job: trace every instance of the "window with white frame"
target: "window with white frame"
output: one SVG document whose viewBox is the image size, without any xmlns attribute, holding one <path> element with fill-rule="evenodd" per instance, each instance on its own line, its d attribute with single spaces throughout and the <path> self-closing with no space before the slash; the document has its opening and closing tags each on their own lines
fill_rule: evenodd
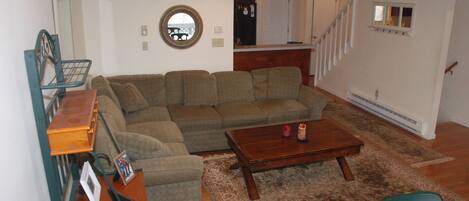
<svg viewBox="0 0 469 201">
<path fill-rule="evenodd" d="M 373 5 L 372 25 L 371 26 L 374 30 L 393 33 L 408 34 L 412 31 L 415 23 L 414 17 L 415 11 L 415 4 L 409 4 L 393 2 L 374 2 Z"/>
</svg>

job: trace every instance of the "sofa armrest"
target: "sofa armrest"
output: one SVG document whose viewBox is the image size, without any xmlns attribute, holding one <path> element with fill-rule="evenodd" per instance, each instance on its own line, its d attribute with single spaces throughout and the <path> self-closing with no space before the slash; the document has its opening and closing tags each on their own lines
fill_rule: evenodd
<svg viewBox="0 0 469 201">
<path fill-rule="evenodd" d="M 125 132 L 116 132 L 115 135 L 117 141 L 121 148 L 126 151 L 129 156 L 131 160 L 140 160 L 154 158 L 164 157 L 173 155 L 171 149 L 167 145 L 152 137 L 147 136 L 135 133 Z"/>
<path fill-rule="evenodd" d="M 321 118 L 321 114 L 323 110 L 326 106 L 328 102 L 328 99 L 323 95 L 318 92 L 312 88 L 305 85 L 301 85 L 300 87 L 299 100 L 302 104 L 309 108 L 311 113 L 310 114 L 311 119 L 319 119 Z"/>
<path fill-rule="evenodd" d="M 203 161 L 201 157 L 192 155 L 184 155 L 180 156 L 174 156 L 158 158 L 142 160 L 138 160 L 134 162 L 135 168 L 142 168 L 145 176 L 145 186 L 151 186 L 178 183 L 183 182 L 201 180 L 202 175 L 203 171 Z"/>
<path fill-rule="evenodd" d="M 182 134 L 176 123 L 169 121 L 150 121 L 152 122 L 147 122 L 131 124 L 127 124 L 127 131 L 137 133 L 148 136 L 153 137 L 165 143 L 183 143 L 184 139 Z"/>
</svg>

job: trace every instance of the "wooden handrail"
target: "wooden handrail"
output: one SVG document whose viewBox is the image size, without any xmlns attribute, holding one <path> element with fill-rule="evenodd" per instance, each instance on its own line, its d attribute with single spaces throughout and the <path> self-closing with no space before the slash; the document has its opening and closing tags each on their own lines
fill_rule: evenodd
<svg viewBox="0 0 469 201">
<path fill-rule="evenodd" d="M 455 62 L 451 65 L 446 68 L 445 70 L 445 74 L 449 72 L 452 72 L 453 68 L 454 68 L 458 65 L 458 61 Z"/>
</svg>

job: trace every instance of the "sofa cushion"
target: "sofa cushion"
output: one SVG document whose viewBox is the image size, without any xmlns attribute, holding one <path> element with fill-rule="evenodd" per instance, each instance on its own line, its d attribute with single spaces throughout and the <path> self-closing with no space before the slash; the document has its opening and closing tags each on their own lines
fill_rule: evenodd
<svg viewBox="0 0 469 201">
<path fill-rule="evenodd" d="M 192 71 L 175 71 L 169 72 L 165 75 L 166 95 L 167 99 L 167 103 L 168 105 L 177 104 L 181 104 L 181 106 L 184 102 L 184 75 L 196 74 L 199 75 L 208 75 L 210 74 L 206 71 L 199 70 L 196 70 Z"/>
<path fill-rule="evenodd" d="M 171 120 L 167 107 L 163 106 L 152 106 L 138 111 L 129 113 L 125 116 L 127 124 L 132 124 L 144 122 L 157 121 L 169 121 Z"/>
<path fill-rule="evenodd" d="M 180 143 L 185 141 L 180 130 L 174 122 L 170 121 L 152 121 L 148 122 L 138 123 L 127 125 L 127 131 L 141 134 L 153 137 L 165 143 L 175 143 L 179 142 Z"/>
<path fill-rule="evenodd" d="M 134 165 L 136 169 L 142 168 L 145 175 L 145 186 L 151 186 L 176 183 L 189 181 L 200 180 L 202 176 L 203 170 L 203 162 L 200 156 L 185 155 L 181 155 L 179 156 L 174 156 L 154 159 L 140 160 L 135 161 Z"/>
<path fill-rule="evenodd" d="M 242 103 L 228 103 L 222 104 L 217 106 L 216 109 L 222 118 L 223 127 L 228 128 L 232 127 L 236 127 L 256 125 L 263 124 L 267 123 L 267 115 L 258 107 L 253 103 L 246 102 Z"/>
<path fill-rule="evenodd" d="M 175 121 L 178 126 L 183 132 L 188 131 L 205 130 L 216 129 L 221 128 L 221 116 L 217 113 L 215 109 L 209 106 L 191 106 L 173 105 L 168 107 L 172 120 Z"/>
<path fill-rule="evenodd" d="M 275 68 L 270 70 L 268 76 L 268 90 L 267 94 L 269 99 L 297 99 L 298 97 L 300 86 L 302 81 L 301 76 L 301 72 L 299 68 L 295 67 L 281 67 Z"/>
<path fill-rule="evenodd" d="M 329 100 L 328 99 L 325 95 L 318 91 L 308 86 L 302 85 L 301 84 L 300 91 L 298 101 L 300 102 L 308 108 L 310 109 L 310 117 L 312 120 L 316 120 L 321 119 L 322 112 L 327 105 Z"/>
<path fill-rule="evenodd" d="M 268 81 L 268 77 L 270 69 L 271 68 L 268 68 L 264 69 L 260 69 L 252 70 L 251 72 L 253 81 L 253 85 L 254 93 L 256 100 L 263 100 L 267 99 Z"/>
<path fill-rule="evenodd" d="M 141 93 L 136 87 L 134 84 L 130 83 L 121 84 L 119 83 L 111 83 L 111 86 L 113 90 L 118 98 L 122 108 L 125 112 L 133 112 L 141 110 L 146 108 L 150 106 L 149 105 L 148 103 Z"/>
<path fill-rule="evenodd" d="M 150 74 L 146 75 L 122 75 L 118 76 L 108 77 L 109 82 L 114 83 L 120 83 L 122 84 L 127 83 L 133 83 L 145 98 L 149 105 L 154 106 L 162 106 L 166 105 L 165 81 L 165 76 L 158 74 Z"/>
<path fill-rule="evenodd" d="M 136 133 L 126 132 L 118 132 L 114 134 L 118 143 L 122 149 L 126 151 L 129 156 L 131 160 L 139 160 L 172 156 L 173 154 L 172 150 L 165 144 L 154 138 Z"/>
<path fill-rule="evenodd" d="M 252 82 L 252 77 L 249 72 L 239 71 L 231 71 L 229 72 L 218 72 L 212 74 L 216 77 L 218 96 L 218 104 L 233 102 L 251 102 L 255 100 Z"/>
<path fill-rule="evenodd" d="M 292 121 L 306 119 L 309 117 L 309 109 L 296 100 L 266 100 L 262 101 L 257 101 L 256 104 L 259 108 L 267 114 L 269 123 L 274 123 Z"/>
<path fill-rule="evenodd" d="M 119 151 L 120 147 L 115 147 L 119 145 L 114 144 L 114 143 L 108 131 L 105 127 L 103 122 L 100 118 L 97 126 L 94 149 L 94 152 L 98 153 L 102 153 L 107 155 L 112 158 L 113 158 L 119 154 Z M 107 167 L 106 168 L 106 169 L 111 168 L 113 167 L 111 166 Z"/>
<path fill-rule="evenodd" d="M 212 106 L 217 104 L 218 97 L 217 92 L 216 80 L 214 76 L 210 75 L 194 75 L 190 74 L 184 76 L 184 105 L 193 106 L 200 106 L 198 105 L 207 106 Z"/>
<path fill-rule="evenodd" d="M 98 76 L 94 78 L 93 78 L 91 82 L 92 89 L 93 88 L 97 90 L 97 96 L 104 95 L 108 97 L 120 108 L 121 108 L 121 106 L 117 97 L 110 85 L 109 81 L 105 78 L 102 76 Z"/>
<path fill-rule="evenodd" d="M 126 121 L 123 115 L 122 111 L 109 97 L 102 95 L 98 97 L 98 105 L 100 112 L 102 112 L 105 118 L 106 122 L 109 126 L 112 132 L 121 131 L 126 131 Z"/>
<path fill-rule="evenodd" d="M 189 153 L 186 147 L 183 143 L 166 143 L 167 147 L 171 150 L 173 156 L 184 155 L 189 155 Z"/>
</svg>

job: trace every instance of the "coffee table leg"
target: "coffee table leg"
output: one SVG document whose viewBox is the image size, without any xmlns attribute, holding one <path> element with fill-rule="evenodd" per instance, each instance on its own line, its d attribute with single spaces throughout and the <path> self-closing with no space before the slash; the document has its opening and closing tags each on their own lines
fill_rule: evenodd
<svg viewBox="0 0 469 201">
<path fill-rule="evenodd" d="M 228 168 L 231 170 L 239 169 L 240 167 L 240 166 L 239 162 L 237 162 L 233 164 Z"/>
<path fill-rule="evenodd" d="M 351 171 L 345 158 L 343 157 L 337 157 L 337 159 L 338 163 L 341 168 L 343 175 L 346 181 L 350 181 L 354 180 L 354 177 Z"/>
<path fill-rule="evenodd" d="M 253 178 L 252 173 L 249 169 L 245 167 L 241 167 L 245 181 L 245 182 L 250 200 L 255 200 L 260 199 L 255 182 Z"/>
</svg>

